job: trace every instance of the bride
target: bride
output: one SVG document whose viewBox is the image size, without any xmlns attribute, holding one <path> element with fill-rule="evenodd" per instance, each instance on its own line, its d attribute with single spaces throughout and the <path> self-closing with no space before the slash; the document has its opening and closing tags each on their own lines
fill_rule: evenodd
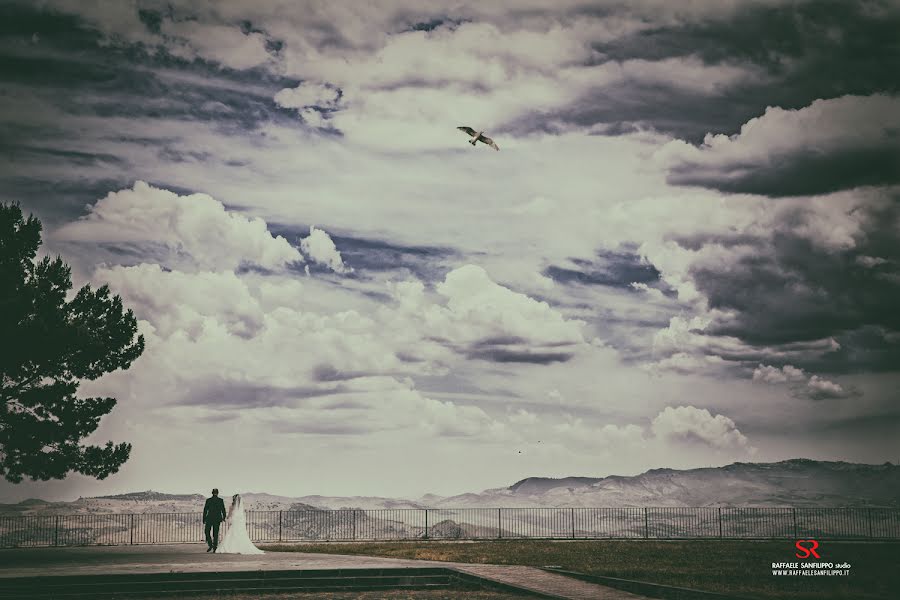
<svg viewBox="0 0 900 600">
<path fill-rule="evenodd" d="M 246 523 L 246 519 L 241 497 L 239 494 L 235 494 L 226 521 L 226 529 L 223 540 L 218 547 L 217 553 L 252 554 L 263 554 L 264 552 L 256 547 L 250 540 L 247 530 Z"/>
</svg>

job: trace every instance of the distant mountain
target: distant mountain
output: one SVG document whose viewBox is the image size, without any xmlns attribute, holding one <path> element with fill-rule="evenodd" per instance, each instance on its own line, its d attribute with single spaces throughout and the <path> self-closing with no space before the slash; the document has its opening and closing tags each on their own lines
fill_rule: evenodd
<svg viewBox="0 0 900 600">
<path fill-rule="evenodd" d="M 204 501 L 204 496 L 197 494 L 169 494 L 152 491 L 146 491 L 142 492 L 135 492 L 113 495 L 91 497 L 87 500 L 93 499 L 114 500 L 141 502 L 156 501 Z"/>
<path fill-rule="evenodd" d="M 42 506 L 50 504 L 49 502 L 41 499 L 31 498 L 22 501 L 18 504 L 21 506 Z"/>
<path fill-rule="evenodd" d="M 734 463 L 723 467 L 680 470 L 654 469 L 635 476 L 581 477 L 550 478 L 534 477 L 523 479 L 510 486 L 447 497 L 428 494 L 416 500 L 366 496 L 345 497 L 316 495 L 293 497 L 251 492 L 242 494 L 248 510 L 277 511 L 301 511 L 349 508 L 366 509 L 477 508 L 678 506 L 790 506 L 828 507 L 849 506 L 900 507 L 900 467 L 889 463 L 877 465 L 793 459 L 774 463 Z M 146 491 L 79 499 L 73 502 L 47 502 L 33 498 L 16 504 L 0 505 L 0 515 L 25 515 L 139 513 L 194 513 L 202 511 L 204 496 L 197 494 L 173 494 Z M 452 533 L 453 528 L 462 525 L 449 520 L 441 526 Z M 226 505 L 231 496 L 225 493 Z"/>
<path fill-rule="evenodd" d="M 523 494 L 541 494 L 552 489 L 563 487 L 570 488 L 589 486 L 599 482 L 601 478 L 575 477 L 569 477 L 558 479 L 538 477 L 531 477 L 519 481 L 508 488 L 511 491 Z"/>
<path fill-rule="evenodd" d="M 636 476 L 611 476 L 603 478 L 571 477 L 556 479 L 537 477 L 523 479 L 506 488 L 491 489 L 477 494 L 466 494 L 440 499 L 436 507 L 472 507 L 477 506 L 516 507 L 716 506 L 900 506 L 900 467 L 887 463 L 879 465 L 816 461 L 807 459 L 792 459 L 774 463 L 736 463 L 722 467 L 683 470 L 667 469 L 654 469 Z"/>
<path fill-rule="evenodd" d="M 380 509 L 415 509 L 426 508 L 427 506 L 415 501 L 403 499 L 381 497 L 361 496 L 346 497 L 310 495 L 298 498 L 296 500 L 319 507 L 331 509 L 351 508 L 371 510 Z"/>
</svg>

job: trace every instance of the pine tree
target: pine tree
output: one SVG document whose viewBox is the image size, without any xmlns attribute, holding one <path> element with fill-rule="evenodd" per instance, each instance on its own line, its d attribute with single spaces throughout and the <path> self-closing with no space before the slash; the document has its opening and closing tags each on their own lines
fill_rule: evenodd
<svg viewBox="0 0 900 600">
<path fill-rule="evenodd" d="M 110 412 L 116 404 L 115 398 L 80 398 L 76 396 L 80 380 L 92 380 L 117 369 L 127 369 L 144 351 L 144 337 L 137 335 L 137 323 L 132 311 L 124 309 L 120 296 L 111 296 L 107 285 L 94 289 L 85 284 L 68 302 L 66 296 L 72 287 L 70 269 L 60 257 L 35 260 L 41 241 L 41 222 L 32 215 L 25 219 L 18 205 L 0 205 L 0 475 L 10 482 L 19 483 L 25 476 L 39 480 L 62 479 L 71 471 L 102 479 L 115 472 L 129 458 L 131 444 L 109 442 L 104 446 L 81 445 L 81 441 L 96 430 L 102 417 Z"/>
</svg>

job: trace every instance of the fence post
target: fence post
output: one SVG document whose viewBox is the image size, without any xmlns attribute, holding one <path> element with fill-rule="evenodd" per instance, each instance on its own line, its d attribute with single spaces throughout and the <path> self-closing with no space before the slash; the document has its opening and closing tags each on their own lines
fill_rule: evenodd
<svg viewBox="0 0 900 600">
<path fill-rule="evenodd" d="M 279 526 L 278 541 L 281 542 L 283 541 L 283 511 L 279 509 Z"/>
<path fill-rule="evenodd" d="M 792 507 L 791 512 L 792 510 L 792 515 L 794 534 L 794 538 L 795 540 L 799 538 L 798 527 L 796 510 L 797 509 Z"/>
<path fill-rule="evenodd" d="M 134 515 L 132 512 L 129 516 L 129 530 L 130 536 L 129 545 L 134 545 Z"/>
<path fill-rule="evenodd" d="M 868 535 L 870 539 L 874 538 L 873 530 L 872 515 L 872 508 L 868 507 L 866 509 L 866 515 Z"/>
<path fill-rule="evenodd" d="M 428 540 L 428 509 L 426 509 L 428 508 L 424 509 L 425 513 L 425 516 L 424 539 Z"/>
<path fill-rule="evenodd" d="M 643 511 L 644 515 L 644 537 L 649 540 L 649 527 L 648 512 L 648 508 L 644 507 Z"/>
<path fill-rule="evenodd" d="M 571 514 L 571 523 L 572 539 L 575 539 L 575 517 L 574 508 L 570 508 Z"/>
<path fill-rule="evenodd" d="M 54 521 L 55 524 L 54 529 L 54 546 L 58 546 L 59 526 L 59 515 L 56 515 Z"/>
<path fill-rule="evenodd" d="M 501 508 L 497 508 L 498 514 L 498 539 L 502 538 L 502 531 Z"/>
<path fill-rule="evenodd" d="M 722 513 L 722 509 L 720 506 L 717 510 L 718 514 L 718 518 L 719 536 L 720 539 L 723 538 L 723 526 Z"/>
</svg>

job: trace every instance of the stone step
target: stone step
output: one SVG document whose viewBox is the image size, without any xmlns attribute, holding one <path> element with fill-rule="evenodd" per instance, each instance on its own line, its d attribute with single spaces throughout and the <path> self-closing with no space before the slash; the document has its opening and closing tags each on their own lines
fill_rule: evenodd
<svg viewBox="0 0 900 600">
<path fill-rule="evenodd" d="M 25 600 L 75 598 L 105 598 L 132 595 L 244 591 L 248 592 L 329 591 L 351 591 L 401 589 L 472 589 L 477 586 L 472 581 L 465 581 L 452 570 L 440 568 L 399 568 L 395 569 L 340 569 L 336 570 L 163 573 L 126 575 L 90 575 L 16 578 L 4 578 L 0 590 L 0 599 L 20 599 Z"/>
</svg>

